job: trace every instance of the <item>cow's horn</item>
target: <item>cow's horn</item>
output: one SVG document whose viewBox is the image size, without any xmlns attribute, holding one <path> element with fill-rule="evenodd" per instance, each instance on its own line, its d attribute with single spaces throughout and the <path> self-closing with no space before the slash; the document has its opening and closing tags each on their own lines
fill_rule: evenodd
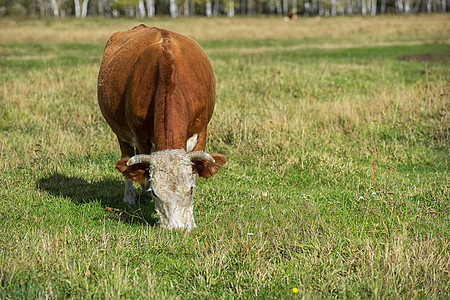
<svg viewBox="0 0 450 300">
<path fill-rule="evenodd" d="M 151 164 L 151 155 L 147 154 L 140 154 L 132 157 L 127 161 L 127 165 L 129 166 L 140 163 L 146 163 Z"/>
<path fill-rule="evenodd" d="M 196 160 L 202 160 L 207 161 L 213 163 L 215 163 L 215 161 L 213 157 L 211 155 L 204 151 L 193 151 L 188 153 L 189 156 L 191 161 Z"/>
</svg>

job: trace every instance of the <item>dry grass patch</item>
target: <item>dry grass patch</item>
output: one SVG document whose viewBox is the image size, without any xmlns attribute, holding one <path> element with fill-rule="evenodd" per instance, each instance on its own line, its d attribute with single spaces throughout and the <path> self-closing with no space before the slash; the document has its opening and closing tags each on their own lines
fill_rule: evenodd
<svg viewBox="0 0 450 300">
<path fill-rule="evenodd" d="M 180 18 L 173 20 L 166 18 L 160 18 L 137 20 L 118 19 L 114 20 L 96 19 L 77 20 L 69 18 L 61 21 L 50 19 L 28 21 L 3 18 L 0 22 L 2 29 L 0 33 L 0 39 L 6 43 L 34 42 L 45 41 L 52 43 L 69 43 L 74 42 L 81 43 L 104 44 L 113 31 L 127 30 L 141 23 L 181 32 L 199 41 L 212 40 L 222 41 L 245 40 L 279 40 L 302 39 L 305 45 L 312 45 L 322 47 L 342 45 L 353 46 L 366 46 L 387 43 L 407 43 L 413 40 L 424 42 L 449 42 L 450 22 L 446 15 L 415 15 L 413 16 L 383 16 L 375 18 L 367 17 L 311 18 L 303 18 L 290 22 L 285 22 L 283 18 L 273 17 L 243 18 L 194 18 Z"/>
</svg>

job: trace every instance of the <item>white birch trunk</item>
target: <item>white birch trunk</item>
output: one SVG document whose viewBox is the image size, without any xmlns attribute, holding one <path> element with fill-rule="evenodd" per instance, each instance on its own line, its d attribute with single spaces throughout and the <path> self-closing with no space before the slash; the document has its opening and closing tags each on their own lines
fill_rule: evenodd
<svg viewBox="0 0 450 300">
<path fill-rule="evenodd" d="M 404 11 L 405 13 L 409 13 L 410 12 L 410 8 L 408 0 L 406 0 L 404 6 Z"/>
<path fill-rule="evenodd" d="M 89 0 L 84 0 L 82 6 L 82 8 L 81 17 L 84 18 L 87 16 L 87 13 Z"/>
<path fill-rule="evenodd" d="M 195 15 L 196 10 L 195 5 L 196 7 L 196 3 L 195 1 L 191 1 L 190 6 L 190 12 L 192 16 Z"/>
<path fill-rule="evenodd" d="M 307 16 L 309 15 L 310 11 L 310 3 L 306 1 L 304 1 L 304 15 Z"/>
<path fill-rule="evenodd" d="M 288 0 L 283 0 L 283 14 L 286 15 L 288 14 Z"/>
<path fill-rule="evenodd" d="M 386 12 L 386 0 L 381 0 L 381 2 L 380 13 L 383 14 Z"/>
<path fill-rule="evenodd" d="M 57 17 L 59 17 L 60 13 L 59 12 L 58 5 L 56 1 L 57 0 L 51 0 L 51 4 L 54 16 Z"/>
<path fill-rule="evenodd" d="M 297 0 L 292 0 L 292 7 L 291 12 L 296 14 L 297 12 Z"/>
<path fill-rule="evenodd" d="M 43 14 L 45 11 L 45 1 L 41 0 L 36 1 L 38 2 L 37 5 L 39 13 L 39 16 L 43 16 Z"/>
<path fill-rule="evenodd" d="M 336 0 L 331 0 L 331 14 L 332 16 L 336 16 Z"/>
<path fill-rule="evenodd" d="M 318 4 L 318 0 L 312 0 L 312 6 L 313 14 L 317 14 L 319 9 Z"/>
<path fill-rule="evenodd" d="M 229 0 L 228 3 L 228 11 L 227 13 L 228 17 L 234 17 L 235 15 L 235 13 L 234 0 Z"/>
<path fill-rule="evenodd" d="M 252 0 L 247 0 L 247 15 L 249 15 L 253 14 L 253 5 Z"/>
<path fill-rule="evenodd" d="M 190 5 L 189 0 L 185 0 L 184 3 L 184 16 L 186 17 L 190 15 L 190 10 L 189 12 Z"/>
<path fill-rule="evenodd" d="M 214 2 L 213 9 L 213 14 L 214 16 L 218 16 L 219 14 L 219 4 L 220 6 L 219 0 L 215 0 Z"/>
<path fill-rule="evenodd" d="M 135 12 L 134 7 L 127 7 L 129 8 L 125 8 L 125 15 L 128 17 L 135 17 Z"/>
<path fill-rule="evenodd" d="M 397 11 L 400 13 L 403 13 L 403 5 L 402 0 L 396 0 Z"/>
<path fill-rule="evenodd" d="M 323 6 L 321 5 L 319 5 L 318 9 L 319 13 L 319 16 L 324 16 L 325 14 L 325 10 Z"/>
<path fill-rule="evenodd" d="M 426 7 L 427 13 L 431 13 L 431 0 L 426 0 Z"/>
<path fill-rule="evenodd" d="M 105 15 L 104 14 L 104 0 L 98 0 L 98 14 L 101 16 Z"/>
<path fill-rule="evenodd" d="M 81 8 L 79 0 L 74 0 L 75 11 L 75 15 L 78 19 L 81 15 Z"/>
<path fill-rule="evenodd" d="M 212 5 L 210 0 L 207 0 L 206 7 L 206 15 L 207 17 L 211 17 L 212 15 Z"/>
<path fill-rule="evenodd" d="M 352 15 L 353 13 L 353 5 L 351 1 L 348 1 L 346 5 L 347 5 L 346 10 L 348 15 Z"/>
<path fill-rule="evenodd" d="M 417 14 L 420 9 L 421 2 L 417 1 L 416 1 L 413 10 L 412 8 L 412 13 Z"/>
<path fill-rule="evenodd" d="M 270 15 L 274 14 L 275 8 L 274 4 L 274 0 L 269 0 L 268 3 L 269 13 Z"/>
<path fill-rule="evenodd" d="M 376 16 L 376 10 L 377 4 L 377 0 L 372 0 L 371 10 L 371 14 L 372 16 Z"/>
<path fill-rule="evenodd" d="M 170 14 L 171 18 L 176 18 L 178 15 L 178 11 L 177 6 L 175 0 L 170 0 Z"/>
<path fill-rule="evenodd" d="M 145 18 L 146 16 L 146 12 L 144 2 L 144 0 L 139 0 L 138 6 L 139 10 L 140 17 Z"/>
<path fill-rule="evenodd" d="M 281 0 L 275 0 L 276 4 L 276 8 L 277 12 L 278 15 L 282 15 L 283 14 L 282 9 Z"/>
<path fill-rule="evenodd" d="M 154 0 L 148 0 L 146 1 L 147 7 L 147 17 L 152 18 L 155 14 L 155 4 Z"/>
<path fill-rule="evenodd" d="M 366 15 L 367 14 L 366 1 L 367 0 L 362 0 L 361 3 L 361 11 L 362 15 Z"/>
</svg>

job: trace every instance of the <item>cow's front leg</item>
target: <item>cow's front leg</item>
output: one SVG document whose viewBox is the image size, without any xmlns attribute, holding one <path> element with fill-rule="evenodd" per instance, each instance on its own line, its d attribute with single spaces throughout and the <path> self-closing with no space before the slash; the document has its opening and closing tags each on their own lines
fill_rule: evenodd
<svg viewBox="0 0 450 300">
<path fill-rule="evenodd" d="M 126 178 L 125 183 L 124 197 L 123 200 L 124 202 L 130 204 L 135 204 L 135 195 L 133 189 L 133 181 Z"/>
<path fill-rule="evenodd" d="M 130 204 L 134 204 L 135 202 L 135 195 L 133 189 L 133 181 L 130 179 L 126 179 L 125 182 L 124 198 L 123 199 L 124 202 Z M 136 154 L 135 153 L 135 148 L 127 142 L 123 141 L 120 137 L 117 136 L 119 143 L 121 151 L 121 155 L 122 159 L 131 157 Z"/>
</svg>

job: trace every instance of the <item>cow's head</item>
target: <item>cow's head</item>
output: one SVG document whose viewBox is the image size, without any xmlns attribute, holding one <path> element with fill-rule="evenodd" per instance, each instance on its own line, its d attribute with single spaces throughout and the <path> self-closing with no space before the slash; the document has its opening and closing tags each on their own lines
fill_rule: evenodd
<svg viewBox="0 0 450 300">
<path fill-rule="evenodd" d="M 209 154 L 203 151 L 187 151 L 183 149 L 174 149 L 155 152 L 151 154 L 142 154 L 134 156 L 126 162 L 126 166 L 121 171 L 127 177 L 127 172 L 129 172 L 128 178 L 144 183 L 155 202 L 155 208 L 160 218 L 160 225 L 164 228 L 183 228 L 190 230 L 196 227 L 193 212 L 193 197 L 195 186 L 195 172 L 203 177 L 208 178 L 214 175 L 217 171 L 225 162 L 225 156 L 218 154 Z M 133 176 L 133 174 L 140 174 L 140 176 Z"/>
</svg>

